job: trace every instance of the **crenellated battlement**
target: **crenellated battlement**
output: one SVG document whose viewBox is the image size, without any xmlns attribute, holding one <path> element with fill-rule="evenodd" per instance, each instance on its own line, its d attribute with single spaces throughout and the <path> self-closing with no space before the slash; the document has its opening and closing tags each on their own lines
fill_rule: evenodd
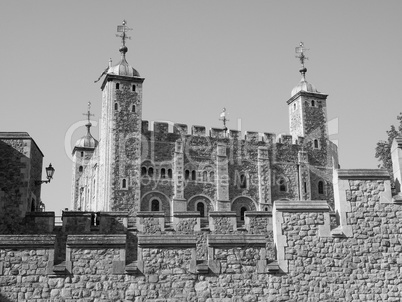
<svg viewBox="0 0 402 302">
<path fill-rule="evenodd" d="M 103 284 L 93 288 L 96 294 L 112 300 L 119 298 L 129 300 L 138 297 L 152 301 L 161 296 L 170 295 L 178 298 L 175 288 L 188 290 L 195 302 L 206 296 L 218 298 L 213 291 L 224 286 L 233 289 L 232 296 L 244 300 L 247 294 L 259 299 L 293 299 L 337 297 L 343 288 L 342 297 L 364 291 L 360 299 L 375 300 L 385 297 L 399 299 L 393 290 L 378 284 L 398 284 L 402 281 L 399 273 L 402 268 L 400 237 L 400 228 L 402 216 L 402 204 L 399 199 L 392 196 L 389 177 L 384 170 L 337 170 L 334 174 L 336 213 L 332 216 L 327 202 L 322 200 L 275 200 L 272 212 L 256 211 L 246 211 L 244 222 L 239 224 L 235 211 L 214 211 L 203 217 L 197 212 L 175 212 L 172 218 L 166 216 L 164 212 L 137 212 L 136 224 L 132 224 L 127 212 L 87 212 L 63 211 L 63 226 L 54 226 L 54 213 L 30 213 L 25 222 L 42 226 L 42 231 L 35 234 L 0 235 L 0 274 L 1 294 L 10 297 L 30 280 L 31 284 L 48 283 L 51 290 L 49 296 L 58 295 L 66 299 L 84 297 L 88 294 L 82 284 L 95 285 L 98 279 L 113 281 L 114 292 Z M 299 288 L 283 286 L 291 282 L 296 284 L 301 278 L 307 282 Z M 259 280 L 251 289 L 239 280 Z M 144 292 L 136 291 L 139 285 L 154 289 Z M 326 286 L 316 290 L 314 285 L 324 281 Z M 20 275 L 26 282 L 12 282 Z M 45 290 L 39 290 L 39 297 L 46 297 Z M 32 300 L 34 296 L 21 295 Z M 188 285 L 185 280 L 192 280 Z M 77 280 L 71 283 L 66 280 Z"/>
<path fill-rule="evenodd" d="M 231 139 L 242 140 L 248 142 L 264 142 L 270 145 L 277 143 L 277 144 L 292 145 L 300 145 L 304 143 L 304 137 L 299 137 L 295 140 L 292 135 L 286 134 L 279 134 L 263 132 L 247 131 L 243 133 L 241 131 L 230 129 L 226 132 L 221 128 L 209 128 L 209 130 L 204 126 L 194 125 L 190 127 L 188 125 L 184 124 L 164 122 L 156 122 L 142 121 L 142 133 L 150 135 L 154 134 L 156 140 L 159 134 L 175 134 L 179 136 L 186 136 L 184 137 L 192 136 L 207 137 L 217 139 Z"/>
</svg>

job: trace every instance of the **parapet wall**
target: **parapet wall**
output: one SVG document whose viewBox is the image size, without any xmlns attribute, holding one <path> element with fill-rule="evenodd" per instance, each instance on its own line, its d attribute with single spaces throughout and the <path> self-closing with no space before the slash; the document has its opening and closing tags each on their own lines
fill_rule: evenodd
<svg viewBox="0 0 402 302">
<path fill-rule="evenodd" d="M 0 301 L 11 301 L 65 301 L 273 301 L 401 301 L 402 237 L 400 230 L 402 226 L 402 204 L 391 196 L 390 181 L 381 170 L 338 170 L 334 182 L 339 191 L 335 198 L 338 225 L 333 225 L 327 203 L 323 201 L 275 201 L 273 212 L 246 212 L 245 225 L 237 225 L 234 212 L 211 212 L 207 221 L 196 212 L 176 213 L 172 223 L 166 223 L 163 213 L 153 212 L 140 212 L 136 227 L 129 227 L 126 214 L 70 212 L 65 214 L 63 231 L 39 235 L 0 235 Z M 55 243 L 65 236 L 65 260 L 55 264 Z"/>
<path fill-rule="evenodd" d="M 208 129 L 204 126 L 194 125 L 189 128 L 186 124 L 162 122 L 151 122 L 152 130 L 151 129 L 149 121 L 142 121 L 142 133 L 167 134 L 174 134 L 178 136 L 201 136 L 221 139 L 226 138 L 257 142 L 264 142 L 270 144 L 278 143 L 291 145 L 293 144 L 298 145 L 303 144 L 304 138 L 300 137 L 293 139 L 292 135 L 286 134 L 281 134 L 277 135 L 274 133 L 247 131 L 242 136 L 242 131 L 229 129 L 226 134 L 223 128 L 212 128 Z"/>
</svg>

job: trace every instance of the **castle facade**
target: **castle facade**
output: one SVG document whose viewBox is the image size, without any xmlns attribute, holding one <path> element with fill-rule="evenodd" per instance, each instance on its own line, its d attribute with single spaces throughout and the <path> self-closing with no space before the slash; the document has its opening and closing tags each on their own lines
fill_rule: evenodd
<svg viewBox="0 0 402 302">
<path fill-rule="evenodd" d="M 127 48 L 123 37 L 123 44 L 120 49 L 121 59 L 117 65 L 109 64 L 102 83 L 102 114 L 100 126 L 100 141 L 95 141 L 90 132 L 91 123 L 87 123 L 88 133 L 75 144 L 74 153 L 71 209 L 83 211 L 128 211 L 132 216 L 141 211 L 162 211 L 168 219 L 176 212 L 199 211 L 204 218 L 212 211 L 235 211 L 239 222 L 244 222 L 244 212 L 249 211 L 272 211 L 273 200 L 327 200 L 333 209 L 332 169 L 338 166 L 337 147 L 328 139 L 327 118 L 327 95 L 320 92 L 305 79 L 307 68 L 301 68 L 302 80 L 291 92 L 291 98 L 286 102 L 289 109 L 290 135 L 276 135 L 272 133 L 242 132 L 225 128 L 213 128 L 208 131 L 202 126 L 192 126 L 176 123 L 155 122 L 151 125 L 142 119 L 143 89 L 144 78 L 126 61 Z"/>
</svg>

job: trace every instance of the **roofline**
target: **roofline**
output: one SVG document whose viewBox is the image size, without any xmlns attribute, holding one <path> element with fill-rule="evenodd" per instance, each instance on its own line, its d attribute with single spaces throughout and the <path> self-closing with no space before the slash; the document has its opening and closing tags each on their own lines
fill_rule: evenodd
<svg viewBox="0 0 402 302">
<path fill-rule="evenodd" d="M 3 139 L 28 139 L 32 141 L 43 157 L 45 156 L 33 138 L 26 132 L 0 132 L 0 140 Z"/>
<path fill-rule="evenodd" d="M 101 86 L 101 90 L 103 90 L 106 84 L 106 82 L 110 81 L 114 79 L 120 80 L 133 82 L 142 83 L 144 82 L 145 78 L 129 76 L 125 76 L 110 74 L 106 74 Z"/>
<path fill-rule="evenodd" d="M 314 97 L 321 99 L 326 99 L 328 96 L 328 94 L 319 93 L 309 92 L 307 92 L 302 90 L 298 92 L 287 101 L 287 103 L 288 105 L 298 98 L 299 96 Z"/>
</svg>

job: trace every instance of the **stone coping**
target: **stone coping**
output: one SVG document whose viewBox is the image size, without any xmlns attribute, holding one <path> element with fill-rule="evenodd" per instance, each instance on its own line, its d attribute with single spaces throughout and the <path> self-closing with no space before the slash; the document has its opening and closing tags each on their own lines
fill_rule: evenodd
<svg viewBox="0 0 402 302">
<path fill-rule="evenodd" d="M 383 169 L 339 169 L 338 171 L 337 169 L 338 178 L 341 179 L 346 179 L 365 180 L 389 180 L 390 176 L 387 170 Z"/>
<path fill-rule="evenodd" d="M 207 238 L 208 245 L 212 247 L 228 247 L 226 246 L 237 247 L 241 246 L 243 247 L 248 245 L 265 247 L 267 242 L 266 235 L 252 234 L 217 234 L 219 235 L 210 234 Z"/>
<path fill-rule="evenodd" d="M 330 210 L 327 201 L 323 200 L 318 200 L 296 201 L 288 201 L 278 200 L 274 202 L 274 207 L 277 211 L 290 212 L 329 212 Z"/>
<path fill-rule="evenodd" d="M 197 239 L 195 235 L 184 235 L 186 234 L 180 235 L 157 235 L 140 234 L 138 237 L 138 243 L 139 247 L 143 248 L 150 247 L 191 247 L 196 248 Z"/>
<path fill-rule="evenodd" d="M 91 217 L 92 214 L 94 214 L 94 212 L 75 211 L 63 211 L 62 213 L 62 217 Z"/>
<path fill-rule="evenodd" d="M 126 246 L 126 234 L 112 234 L 114 235 L 98 234 L 94 235 L 67 235 L 67 246 L 72 247 L 79 247 L 100 246 Z"/>
<path fill-rule="evenodd" d="M 20 248 L 23 247 L 32 248 L 45 247 L 54 248 L 55 241 L 56 239 L 56 235 L 0 235 L 0 248 L 9 248 L 16 247 Z"/>
<path fill-rule="evenodd" d="M 186 212 L 176 212 L 172 215 L 175 217 L 184 218 L 194 218 L 201 217 L 200 214 L 200 212 L 196 211 L 190 211 Z"/>
<path fill-rule="evenodd" d="M 263 211 L 246 211 L 245 213 L 244 211 L 245 217 L 254 217 L 259 216 L 272 217 L 272 213 L 271 212 Z"/>
<path fill-rule="evenodd" d="M 209 211 L 209 216 L 212 217 L 223 217 L 221 216 L 230 217 L 236 217 L 236 212 L 232 211 L 211 211 L 210 213 Z"/>
<path fill-rule="evenodd" d="M 55 212 L 27 212 L 26 215 L 26 217 L 55 217 Z"/>
<path fill-rule="evenodd" d="M 128 212 L 126 211 L 118 211 L 114 212 L 96 212 L 101 216 L 111 216 L 124 217 L 128 217 Z"/>
<path fill-rule="evenodd" d="M 165 217 L 165 212 L 161 211 L 157 212 L 155 211 L 140 211 L 142 212 L 137 212 L 137 217 Z"/>
</svg>

